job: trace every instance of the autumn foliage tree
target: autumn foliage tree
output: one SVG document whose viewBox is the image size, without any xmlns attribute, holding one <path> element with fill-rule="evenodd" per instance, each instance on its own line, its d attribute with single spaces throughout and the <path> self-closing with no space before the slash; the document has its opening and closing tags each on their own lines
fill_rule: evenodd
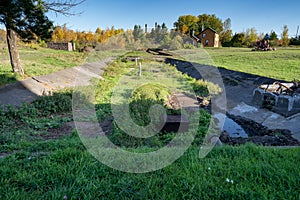
<svg viewBox="0 0 300 200">
<path fill-rule="evenodd" d="M 248 28 L 244 34 L 245 36 L 243 44 L 246 46 L 250 47 L 254 46 L 254 45 L 258 38 L 258 34 L 256 29 L 254 28 L 250 28 L 249 30 Z"/>
<path fill-rule="evenodd" d="M 281 38 L 283 47 L 284 46 L 288 46 L 290 42 L 289 37 L 289 30 L 287 25 L 284 25 L 282 34 Z"/>
<path fill-rule="evenodd" d="M 197 33 L 199 32 L 198 29 L 199 29 L 198 24 L 197 24 L 199 20 L 198 17 L 191 15 L 183 15 L 185 16 L 180 16 L 176 22 L 174 24 L 176 31 L 179 31 L 184 34 L 191 34 L 189 33 L 193 30 L 197 32 Z"/>
</svg>

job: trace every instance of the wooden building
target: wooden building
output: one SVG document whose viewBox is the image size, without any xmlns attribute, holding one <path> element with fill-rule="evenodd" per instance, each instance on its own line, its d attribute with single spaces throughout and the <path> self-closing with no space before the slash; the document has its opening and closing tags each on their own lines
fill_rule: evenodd
<svg viewBox="0 0 300 200">
<path fill-rule="evenodd" d="M 197 36 L 200 40 L 201 42 L 204 47 L 219 47 L 219 41 L 220 43 L 219 35 L 216 31 L 210 28 L 207 28 L 205 29 Z"/>
</svg>

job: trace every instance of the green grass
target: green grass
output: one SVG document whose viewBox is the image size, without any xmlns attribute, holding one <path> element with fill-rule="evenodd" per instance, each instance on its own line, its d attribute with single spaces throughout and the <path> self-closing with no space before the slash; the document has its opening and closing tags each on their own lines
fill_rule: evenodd
<svg viewBox="0 0 300 200">
<path fill-rule="evenodd" d="M 1 61 L 0 66 L 0 86 L 7 84 L 29 77 L 42 75 L 49 74 L 53 72 L 76 66 L 83 64 L 88 56 L 88 54 L 76 52 L 60 51 L 53 50 L 44 48 L 40 48 L 37 50 L 23 47 L 19 49 L 20 56 L 21 62 L 24 68 L 25 76 L 21 77 L 13 73 L 10 64 L 8 50 L 6 49 L 0 49 L 0 57 Z"/>
<path fill-rule="evenodd" d="M 124 173 L 110 168 L 97 161 L 86 149 L 75 130 L 71 134 L 56 140 L 46 140 L 40 137 L 48 133 L 49 129 L 59 129 L 66 122 L 72 120 L 71 111 L 71 91 L 53 94 L 55 95 L 47 97 L 41 97 L 35 102 L 29 105 L 25 104 L 17 109 L 12 107 L 7 110 L 0 110 L 0 154 L 7 153 L 6 157 L 0 159 L 0 199 L 64 199 L 64 195 L 69 199 L 299 199 L 300 148 L 287 149 L 265 148 L 249 144 L 237 147 L 227 146 L 215 149 L 204 159 L 199 158 L 201 139 L 205 133 L 211 116 L 205 111 L 201 112 L 198 134 L 194 143 L 182 157 L 169 166 L 160 170 L 143 174 L 136 174 Z M 136 74 L 134 62 L 124 62 L 120 59 L 107 67 L 103 80 L 98 83 L 98 89 L 96 93 L 96 109 L 98 120 L 103 121 L 111 116 L 110 98 L 112 94 L 112 90 L 125 74 Z M 162 135 L 159 139 L 142 143 L 138 141 L 132 149 L 139 152 L 152 151 L 174 136 L 168 135 Z M 142 89 L 136 91 L 137 98 L 142 94 L 150 98 L 164 97 L 167 90 L 162 90 L 161 96 L 155 88 L 152 93 Z M 110 139 L 115 142 L 122 141 L 126 144 L 126 139 L 119 130 L 114 129 Z M 174 78 L 181 80 L 180 76 L 175 74 L 168 82 L 180 88 L 181 83 Z M 173 67 L 156 63 L 166 71 L 175 72 Z M 196 83 L 195 87 L 199 88 L 204 83 Z M 186 77 L 182 77 L 185 82 Z M 153 93 L 158 95 L 153 97 Z"/>
<path fill-rule="evenodd" d="M 181 158 L 171 165 L 161 170 L 144 174 L 132 174 L 116 171 L 102 164 L 89 154 L 76 135 L 56 141 L 41 142 L 30 146 L 4 159 L 0 159 L 1 166 L 0 170 L 1 178 L 0 199 L 62 199 L 66 196 L 70 199 L 299 199 L 299 187 L 299 149 L 268 149 L 251 145 L 239 147 L 224 147 L 220 149 L 215 149 L 204 159 L 198 159 L 199 148 L 191 147 Z M 228 179 L 234 183 L 225 181 Z"/>
<path fill-rule="evenodd" d="M 176 52 L 179 54 L 183 54 L 183 56 L 187 61 L 191 61 L 196 62 L 203 64 L 208 64 L 232 70 L 237 71 L 278 79 L 289 81 L 296 79 L 300 79 L 300 48 L 280 48 L 276 51 L 262 52 L 252 52 L 251 49 L 245 48 L 205 48 L 203 53 L 203 49 L 187 50 L 181 50 Z"/>
</svg>

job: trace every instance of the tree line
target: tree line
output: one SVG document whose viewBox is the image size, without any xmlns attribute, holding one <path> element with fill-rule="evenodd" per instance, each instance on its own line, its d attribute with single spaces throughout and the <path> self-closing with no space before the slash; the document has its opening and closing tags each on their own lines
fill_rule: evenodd
<svg viewBox="0 0 300 200">
<path fill-rule="evenodd" d="M 106 42 L 109 38 L 119 34 L 125 33 L 123 29 L 116 29 L 112 26 L 111 28 L 107 28 L 103 30 L 99 27 L 94 31 L 96 32 L 88 31 L 76 31 L 67 28 L 66 24 L 62 26 L 57 26 L 55 27 L 50 41 L 53 42 L 74 42 L 79 48 L 79 49 L 84 46 L 91 46 L 95 47 L 98 43 L 102 43 Z"/>
<path fill-rule="evenodd" d="M 249 28 L 245 31 L 233 34 L 233 32 L 231 29 L 231 19 L 229 18 L 223 21 L 214 14 L 211 15 L 207 14 L 203 14 L 198 16 L 188 15 L 180 16 L 174 24 L 175 29 L 181 33 L 189 35 L 193 34 L 197 35 L 204 29 L 209 27 L 215 30 L 220 36 L 220 42 L 223 47 L 251 47 L 255 44 L 257 40 L 260 40 L 264 38 L 265 34 L 268 34 L 270 37 L 270 42 L 272 46 L 287 46 L 291 44 L 295 45 L 299 43 L 300 45 L 300 37 L 294 38 L 289 39 L 289 30 L 286 24 L 283 27 L 283 31 L 280 37 L 278 35 L 274 30 L 270 31 L 270 33 L 260 33 L 254 28 Z"/>
</svg>

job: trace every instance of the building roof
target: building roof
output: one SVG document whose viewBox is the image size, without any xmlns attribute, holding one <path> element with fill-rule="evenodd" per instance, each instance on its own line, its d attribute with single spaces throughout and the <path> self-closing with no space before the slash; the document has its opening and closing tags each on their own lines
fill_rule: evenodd
<svg viewBox="0 0 300 200">
<path fill-rule="evenodd" d="M 217 31 L 216 31 L 213 29 L 209 27 L 205 29 L 198 34 L 200 34 L 204 32 L 209 29 L 215 33 L 218 34 Z"/>
</svg>

